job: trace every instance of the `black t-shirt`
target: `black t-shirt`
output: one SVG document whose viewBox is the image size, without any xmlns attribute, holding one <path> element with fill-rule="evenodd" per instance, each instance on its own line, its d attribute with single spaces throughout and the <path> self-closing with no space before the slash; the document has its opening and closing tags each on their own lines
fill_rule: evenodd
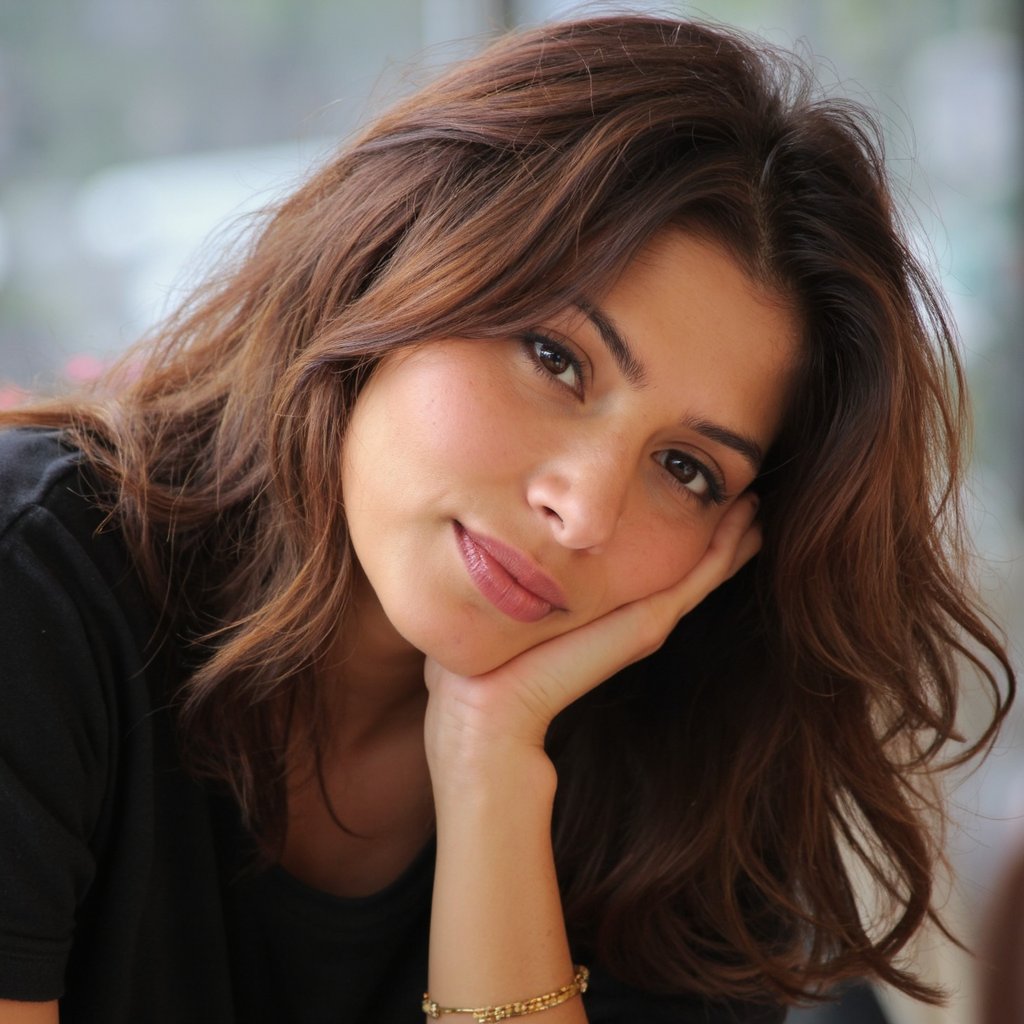
<svg viewBox="0 0 1024 1024">
<path fill-rule="evenodd" d="M 155 617 L 117 531 L 105 526 L 81 459 L 54 431 L 0 431 L 0 999 L 60 1000 L 62 1023 L 143 1024 L 420 1024 L 419 1003 L 426 977 L 433 848 L 427 847 L 397 882 L 371 897 L 344 900 L 305 886 L 278 867 L 254 870 L 249 841 L 230 802 L 188 776 L 179 762 L 169 695 L 175 682 L 174 651 L 154 648 Z M 584 1001 L 592 1024 L 713 1024 L 781 1022 L 780 1009 L 711 1005 L 692 996 L 658 997 L 623 987 L 591 962 L 592 982 Z"/>
</svg>

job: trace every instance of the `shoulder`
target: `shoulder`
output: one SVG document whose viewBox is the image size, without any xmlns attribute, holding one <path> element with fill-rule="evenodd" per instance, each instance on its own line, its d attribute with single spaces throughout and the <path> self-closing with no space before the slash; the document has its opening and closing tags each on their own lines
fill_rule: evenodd
<svg viewBox="0 0 1024 1024">
<path fill-rule="evenodd" d="M 106 680 L 137 672 L 152 631 L 152 620 L 120 531 L 108 525 L 93 476 L 81 454 L 59 430 L 20 429 L 0 430 L 0 657 L 5 668 L 3 689 L 26 686 L 31 678 L 33 693 L 45 683 L 48 690 L 87 690 L 78 684 L 91 672 Z M 54 675 L 60 661 L 64 671 Z"/>
<path fill-rule="evenodd" d="M 0 708 L 0 875 L 6 883 L 0 896 L 0 998 L 50 1000 L 61 993 L 73 950 L 81 960 L 100 934 L 124 934 L 125 921 L 142 915 L 153 846 L 154 758 L 167 726 L 156 712 L 164 694 L 165 665 L 151 645 L 153 616 L 119 530 L 110 525 L 98 499 L 95 478 L 81 454 L 58 431 L 0 430 Z M 172 743 L 168 742 L 167 764 L 174 767 Z"/>
<path fill-rule="evenodd" d="M 134 572 L 120 530 L 110 526 L 97 481 L 81 452 L 58 430 L 19 428 L 0 431 L 0 576 L 0 601 L 9 596 L 26 573 L 48 583 L 46 590 L 65 589 L 83 605 L 93 605 L 100 592 L 112 594 L 134 630 L 148 631 L 148 617 L 138 614 L 142 609 Z"/>
<path fill-rule="evenodd" d="M 0 537 L 28 511 L 53 499 L 54 491 L 78 475 L 81 458 L 76 449 L 69 445 L 60 431 L 24 428 L 0 430 Z"/>
<path fill-rule="evenodd" d="M 119 529 L 108 524 L 108 514 L 100 502 L 95 480 L 82 455 L 60 431 L 36 429 L 0 430 L 0 655 L 10 677 L 19 668 L 39 683 L 52 674 L 41 670 L 63 654 L 66 667 L 64 683 L 84 678 L 91 664 L 110 685 L 122 678 L 136 677 L 147 656 L 155 621 Z"/>
</svg>

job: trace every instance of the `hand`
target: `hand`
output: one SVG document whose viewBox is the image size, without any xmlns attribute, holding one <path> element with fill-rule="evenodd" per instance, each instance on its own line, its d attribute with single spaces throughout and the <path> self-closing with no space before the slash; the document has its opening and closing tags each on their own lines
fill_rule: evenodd
<svg viewBox="0 0 1024 1024">
<path fill-rule="evenodd" d="M 680 619 L 747 562 L 761 548 L 761 528 L 755 520 L 758 499 L 749 494 L 738 500 L 721 520 L 702 559 L 681 581 L 669 588 L 617 608 L 599 618 L 535 646 L 488 673 L 470 678 L 458 676 L 428 658 L 424 669 L 429 696 L 426 726 L 427 751 L 433 771 L 440 755 L 450 759 L 458 749 L 499 752 L 513 745 L 542 749 L 549 723 L 561 710 L 619 670 L 657 650 Z"/>
</svg>

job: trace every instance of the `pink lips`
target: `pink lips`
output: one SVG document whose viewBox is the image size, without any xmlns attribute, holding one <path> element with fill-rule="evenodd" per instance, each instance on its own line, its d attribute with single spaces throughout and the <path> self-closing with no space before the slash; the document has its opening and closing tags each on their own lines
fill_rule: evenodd
<svg viewBox="0 0 1024 1024">
<path fill-rule="evenodd" d="M 555 609 L 563 609 L 567 603 L 564 593 L 557 583 L 539 569 L 525 554 L 494 539 L 467 531 L 460 523 L 454 522 L 457 543 L 470 576 L 482 594 L 497 608 L 512 618 L 525 622 L 538 621 Z"/>
</svg>

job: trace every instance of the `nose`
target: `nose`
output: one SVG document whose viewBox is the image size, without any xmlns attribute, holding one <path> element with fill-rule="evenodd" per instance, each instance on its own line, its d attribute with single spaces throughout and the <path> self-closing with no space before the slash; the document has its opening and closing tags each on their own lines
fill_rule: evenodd
<svg viewBox="0 0 1024 1024">
<path fill-rule="evenodd" d="M 527 500 L 531 508 L 545 519 L 547 527 L 558 542 L 572 549 L 600 549 L 612 538 L 625 510 L 632 474 L 628 469 L 626 452 L 617 452 L 613 443 L 599 443 L 580 450 L 565 453 L 539 467 L 527 483 Z"/>
</svg>

